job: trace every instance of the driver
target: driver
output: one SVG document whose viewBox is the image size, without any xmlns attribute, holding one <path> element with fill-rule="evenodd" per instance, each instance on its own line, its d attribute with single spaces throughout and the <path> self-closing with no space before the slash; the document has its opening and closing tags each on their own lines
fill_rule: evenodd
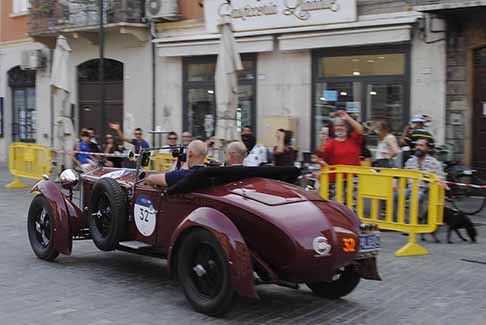
<svg viewBox="0 0 486 325">
<path fill-rule="evenodd" d="M 195 170 L 205 167 L 204 163 L 206 160 L 208 150 L 207 145 L 203 142 L 199 140 L 195 140 L 190 142 L 187 148 L 187 165 L 189 169 L 181 169 L 165 173 L 149 175 L 145 180 L 145 184 L 153 186 L 155 185 L 163 187 L 169 187 L 175 185 L 179 181 L 190 174 Z"/>
</svg>

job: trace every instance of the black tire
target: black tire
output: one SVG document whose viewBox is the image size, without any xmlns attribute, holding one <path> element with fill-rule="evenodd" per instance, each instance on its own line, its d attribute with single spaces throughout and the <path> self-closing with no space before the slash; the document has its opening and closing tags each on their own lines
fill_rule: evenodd
<svg viewBox="0 0 486 325">
<path fill-rule="evenodd" d="M 227 312 L 232 306 L 235 294 L 231 281 L 230 268 L 226 254 L 215 237 L 210 233 L 203 229 L 197 229 L 191 231 L 183 240 L 177 254 L 177 271 L 179 280 L 183 288 L 186 297 L 196 311 L 212 316 L 220 316 Z M 200 274 L 196 273 L 195 267 L 199 267 Z"/>
<path fill-rule="evenodd" d="M 58 257 L 59 253 L 55 248 L 55 244 L 53 239 L 54 235 L 53 227 L 54 228 L 52 217 L 53 216 L 51 208 L 46 198 L 42 195 L 37 195 L 33 200 L 29 208 L 27 225 L 30 244 L 36 256 L 41 259 L 48 261 L 52 261 Z"/>
<path fill-rule="evenodd" d="M 453 185 L 451 187 L 451 200 L 453 207 L 467 215 L 474 215 L 478 213 L 484 209 L 486 205 L 486 196 L 484 190 L 480 190 L 469 187 L 465 187 Z M 476 175 L 460 175 L 454 177 L 453 182 L 459 183 L 479 185 L 483 185 L 486 183 Z"/>
<path fill-rule="evenodd" d="M 320 297 L 331 299 L 336 299 L 340 298 L 349 294 L 356 288 L 360 281 L 360 276 L 350 267 L 348 267 L 343 270 L 338 271 L 335 276 L 336 277 L 333 281 L 329 282 L 307 283 L 306 285 L 312 290 L 314 294 Z"/>
<path fill-rule="evenodd" d="M 89 204 L 89 226 L 92 238 L 96 246 L 103 251 L 110 251 L 115 249 L 119 242 L 125 237 L 128 218 L 127 197 L 126 193 L 121 187 L 116 180 L 109 178 L 104 178 L 97 181 L 93 188 Z"/>
</svg>

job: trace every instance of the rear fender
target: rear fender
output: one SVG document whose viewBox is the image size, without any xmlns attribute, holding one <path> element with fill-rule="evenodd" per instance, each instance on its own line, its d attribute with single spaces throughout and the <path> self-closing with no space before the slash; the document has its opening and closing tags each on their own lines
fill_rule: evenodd
<svg viewBox="0 0 486 325">
<path fill-rule="evenodd" d="M 69 223 L 70 215 L 66 203 L 66 199 L 61 191 L 53 181 L 40 181 L 32 188 L 31 192 L 40 192 L 48 201 L 53 213 L 54 237 L 53 238 L 55 249 L 59 252 L 66 255 L 70 255 L 72 250 L 72 238 L 70 228 L 70 221 Z"/>
<path fill-rule="evenodd" d="M 254 282 L 253 269 L 251 261 L 250 252 L 240 232 L 230 219 L 222 213 L 212 208 L 203 207 L 195 210 L 188 216 L 184 220 L 178 227 L 171 238 L 171 244 L 169 248 L 168 261 L 168 269 L 173 270 L 175 265 L 175 261 L 178 248 L 183 239 L 191 230 L 196 227 L 205 229 L 212 233 L 226 253 L 230 267 L 232 284 L 235 289 L 241 296 L 257 298 Z"/>
</svg>

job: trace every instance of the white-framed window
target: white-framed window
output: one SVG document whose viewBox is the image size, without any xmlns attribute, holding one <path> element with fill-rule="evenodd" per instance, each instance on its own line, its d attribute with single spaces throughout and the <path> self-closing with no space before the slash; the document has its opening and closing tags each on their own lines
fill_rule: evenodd
<svg viewBox="0 0 486 325">
<path fill-rule="evenodd" d="M 12 0 L 12 13 L 15 14 L 23 13 L 28 11 L 30 7 L 30 1 L 28 0 Z"/>
</svg>

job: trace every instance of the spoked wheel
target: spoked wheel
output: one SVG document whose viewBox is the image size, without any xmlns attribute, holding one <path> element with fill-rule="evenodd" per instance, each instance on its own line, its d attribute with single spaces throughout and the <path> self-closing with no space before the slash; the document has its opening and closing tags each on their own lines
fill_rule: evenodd
<svg viewBox="0 0 486 325">
<path fill-rule="evenodd" d="M 449 199 L 454 207 L 458 210 L 468 215 L 474 215 L 478 213 L 484 209 L 486 205 L 486 190 L 482 189 L 477 189 L 470 187 L 465 186 L 451 185 L 451 191 L 450 189 Z M 453 181 L 457 183 L 461 183 L 469 185 L 485 185 L 484 181 L 475 175 L 463 175 L 455 177 Z"/>
<path fill-rule="evenodd" d="M 53 261 L 60 253 L 55 249 L 53 237 L 54 234 L 53 229 L 52 212 L 47 200 L 43 195 L 37 195 L 32 202 L 29 210 L 28 219 L 28 235 L 31 246 L 36 256 L 47 261 Z"/>
<path fill-rule="evenodd" d="M 92 214 L 96 229 L 96 231 L 100 234 L 102 238 L 106 238 L 110 233 L 112 226 L 113 217 L 109 199 L 106 193 L 102 193 L 104 194 L 99 197 L 97 204 L 97 211 Z"/>
<path fill-rule="evenodd" d="M 228 311 L 232 304 L 234 296 L 234 291 L 231 284 L 229 264 L 225 253 L 218 242 L 210 232 L 201 229 L 191 231 L 184 240 L 178 252 L 177 259 L 177 269 L 180 281 L 183 287 L 186 297 L 196 311 L 213 316 L 218 316 L 223 314 Z"/>
<path fill-rule="evenodd" d="M 356 288 L 360 281 L 360 276 L 350 267 L 340 268 L 333 277 L 332 281 L 328 282 L 307 283 L 307 286 L 318 296 L 330 299 L 337 299 L 347 295 L 350 293 Z"/>
<path fill-rule="evenodd" d="M 108 178 L 104 178 L 95 183 L 90 200 L 89 209 L 89 226 L 92 238 L 95 244 L 100 250 L 107 251 L 114 250 L 119 241 L 124 237 L 126 231 L 127 219 L 127 210 L 126 195 L 120 186 L 115 180 Z"/>
</svg>

